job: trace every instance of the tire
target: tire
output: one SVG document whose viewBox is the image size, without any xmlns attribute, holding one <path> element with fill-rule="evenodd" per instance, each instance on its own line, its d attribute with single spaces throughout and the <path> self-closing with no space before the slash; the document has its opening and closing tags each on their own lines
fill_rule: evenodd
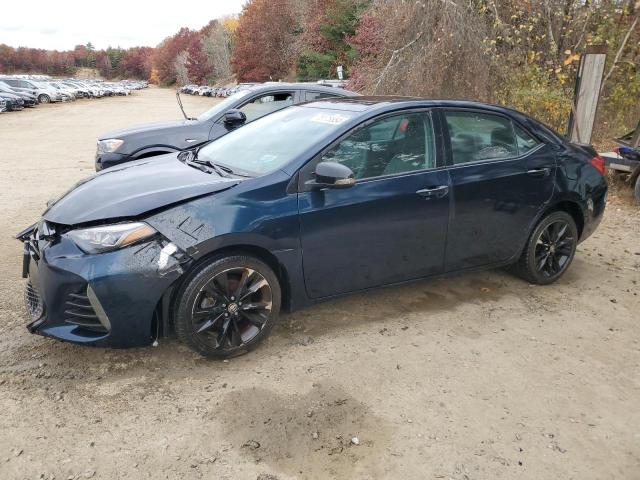
<svg viewBox="0 0 640 480">
<path fill-rule="evenodd" d="M 253 257 L 242 255 L 216 257 L 196 268 L 185 280 L 176 297 L 174 304 L 175 328 L 178 338 L 199 354 L 207 357 L 220 359 L 244 354 L 256 347 L 269 333 L 279 314 L 281 302 L 281 288 L 277 277 L 271 268 L 263 262 Z"/>
<path fill-rule="evenodd" d="M 634 194 L 635 200 L 637 204 L 640 204 L 640 174 L 636 179 L 635 183 Z"/>
<path fill-rule="evenodd" d="M 51 102 L 51 100 L 49 96 L 45 94 L 41 94 L 38 96 L 38 100 L 41 104 L 42 103 L 46 104 Z"/>
<path fill-rule="evenodd" d="M 520 258 L 513 268 L 515 274 L 532 284 L 545 285 L 555 282 L 564 274 L 571 264 L 575 254 L 578 238 L 578 231 L 574 220 L 569 214 L 563 211 L 557 211 L 549 214 L 541 219 L 533 231 Z"/>
</svg>

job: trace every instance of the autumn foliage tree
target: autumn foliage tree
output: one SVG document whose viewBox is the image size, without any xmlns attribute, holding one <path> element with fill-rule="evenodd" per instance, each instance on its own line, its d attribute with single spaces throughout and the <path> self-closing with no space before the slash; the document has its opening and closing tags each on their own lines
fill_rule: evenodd
<svg viewBox="0 0 640 480">
<path fill-rule="evenodd" d="M 60 76 L 72 76 L 78 68 L 97 68 L 104 78 L 119 77 L 149 79 L 151 64 L 152 47 L 136 47 L 128 49 L 110 48 L 96 51 L 89 42 L 87 45 L 78 45 L 71 51 L 52 51 L 24 47 L 14 48 L 7 45 L 0 45 L 0 73 L 33 73 Z"/>
<path fill-rule="evenodd" d="M 207 56 L 203 50 L 201 37 L 199 35 L 193 37 L 186 51 L 187 54 L 185 63 L 188 74 L 189 80 L 199 84 L 206 84 L 210 73 L 211 69 Z"/>
<path fill-rule="evenodd" d="M 240 16 L 235 36 L 235 43 L 231 61 L 232 69 L 239 81 L 256 81 L 277 80 L 287 77 L 294 61 L 292 57 L 292 48 L 295 38 L 296 23 L 292 5 L 286 0 L 248 0 Z"/>
<path fill-rule="evenodd" d="M 119 67 L 119 71 L 122 77 L 129 78 L 149 79 L 151 75 L 153 47 L 134 47 L 125 51 L 120 60 Z"/>
<path fill-rule="evenodd" d="M 176 82 L 177 78 L 176 63 L 176 59 L 181 52 L 186 51 L 198 36 L 198 32 L 185 28 L 181 28 L 176 34 L 163 40 L 156 48 L 154 53 L 153 62 L 154 68 L 157 70 L 160 82 L 166 84 L 172 84 Z"/>
</svg>

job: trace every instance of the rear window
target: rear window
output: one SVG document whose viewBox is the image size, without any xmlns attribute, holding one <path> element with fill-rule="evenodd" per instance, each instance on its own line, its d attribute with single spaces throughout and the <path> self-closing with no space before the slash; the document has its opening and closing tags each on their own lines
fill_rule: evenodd
<svg viewBox="0 0 640 480">
<path fill-rule="evenodd" d="M 330 93 L 326 92 L 306 91 L 305 94 L 305 100 L 308 101 L 318 100 L 328 98 L 335 98 L 337 95 Z"/>
<path fill-rule="evenodd" d="M 498 115 L 466 111 L 451 111 L 445 113 L 451 144 L 453 163 L 457 165 L 472 162 L 490 160 L 504 159 L 518 156 L 518 148 L 512 123 L 508 118 Z"/>
<path fill-rule="evenodd" d="M 514 125 L 514 130 L 515 132 L 518 149 L 520 155 L 524 154 L 538 146 L 540 144 L 537 140 L 524 130 L 520 127 L 518 125 Z"/>
</svg>

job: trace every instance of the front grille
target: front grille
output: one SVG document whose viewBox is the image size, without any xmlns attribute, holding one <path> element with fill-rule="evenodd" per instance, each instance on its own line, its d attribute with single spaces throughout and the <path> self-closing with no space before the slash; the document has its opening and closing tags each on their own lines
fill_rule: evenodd
<svg viewBox="0 0 640 480">
<path fill-rule="evenodd" d="M 35 321 L 39 319 L 43 316 L 44 312 L 44 304 L 40 295 L 36 288 L 28 281 L 24 293 L 24 299 L 27 312 L 31 320 Z"/>
<path fill-rule="evenodd" d="M 104 333 L 108 333 L 107 328 L 102 324 L 91 303 L 87 295 L 76 293 L 69 293 L 65 302 L 65 322 L 75 325 L 94 332 Z"/>
</svg>

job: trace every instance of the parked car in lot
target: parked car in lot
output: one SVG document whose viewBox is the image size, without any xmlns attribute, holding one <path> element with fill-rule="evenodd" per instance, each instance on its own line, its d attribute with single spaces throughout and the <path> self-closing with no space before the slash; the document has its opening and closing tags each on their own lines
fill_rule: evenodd
<svg viewBox="0 0 640 480">
<path fill-rule="evenodd" d="M 127 162 L 196 147 L 206 142 L 220 137 L 242 124 L 250 122 L 262 116 L 294 104 L 321 98 L 354 96 L 355 93 L 345 90 L 317 85 L 290 83 L 270 83 L 243 87 L 236 93 L 196 118 L 176 121 L 141 125 L 104 134 L 98 139 L 95 166 L 97 171 Z"/>
<path fill-rule="evenodd" d="M 2 81 L 18 91 L 24 91 L 27 93 L 34 94 L 37 98 L 39 103 L 43 103 L 58 102 L 63 100 L 62 94 L 56 89 L 54 87 L 40 81 L 30 80 L 25 79 L 8 77 L 8 78 L 3 77 Z"/>
<path fill-rule="evenodd" d="M 55 88 L 62 96 L 64 101 L 68 101 L 77 99 L 76 93 L 76 89 L 67 86 L 60 82 L 50 81 L 46 83 Z"/>
<path fill-rule="evenodd" d="M 37 105 L 37 100 L 36 96 L 31 94 L 24 91 L 18 91 L 10 87 L 4 82 L 0 81 L 0 92 L 8 93 L 16 96 L 22 99 L 25 107 L 33 107 Z"/>
<path fill-rule="evenodd" d="M 194 89 L 198 88 L 198 85 L 190 84 L 189 85 L 185 85 L 179 88 L 180 93 L 188 93 L 189 95 L 193 95 Z"/>
<path fill-rule="evenodd" d="M 0 96 L 5 102 L 5 107 L 6 111 L 18 111 L 24 109 L 24 101 L 16 94 L 8 93 L 0 91 Z"/>
<path fill-rule="evenodd" d="M 593 233 L 603 216 L 607 194 L 602 161 L 591 147 L 570 144 L 544 125 L 510 109 L 471 102 L 421 100 L 396 97 L 357 97 L 330 99 L 287 108 L 260 118 L 201 148 L 144 160 L 103 171 L 80 183 L 48 207 L 40 221 L 16 236 L 24 243 L 24 276 L 29 278 L 25 297 L 31 332 L 86 345 L 124 347 L 148 345 L 174 327 L 179 338 L 200 354 L 223 358 L 252 349 L 268 334 L 281 309 L 293 310 L 340 295 L 413 280 L 481 268 L 509 266 L 529 283 L 544 285 L 560 279 L 573 260 L 577 244 Z"/>
<path fill-rule="evenodd" d="M 79 84 L 68 81 L 62 81 L 61 84 L 69 88 L 73 91 L 77 98 L 88 98 L 91 96 L 89 90 L 85 87 L 80 86 Z"/>
<path fill-rule="evenodd" d="M 143 81 L 123 80 L 116 82 L 106 82 L 95 79 L 89 79 L 81 80 L 69 78 L 53 78 L 46 75 L 10 75 L 0 74 L 0 92 L 10 95 L 17 96 L 22 100 L 22 105 L 13 98 L 7 102 L 3 103 L 5 110 L 18 110 L 24 107 L 34 107 L 39 103 L 64 102 L 81 98 L 100 98 L 104 96 L 129 95 L 132 90 L 137 90 L 148 87 L 148 83 Z"/>
</svg>

